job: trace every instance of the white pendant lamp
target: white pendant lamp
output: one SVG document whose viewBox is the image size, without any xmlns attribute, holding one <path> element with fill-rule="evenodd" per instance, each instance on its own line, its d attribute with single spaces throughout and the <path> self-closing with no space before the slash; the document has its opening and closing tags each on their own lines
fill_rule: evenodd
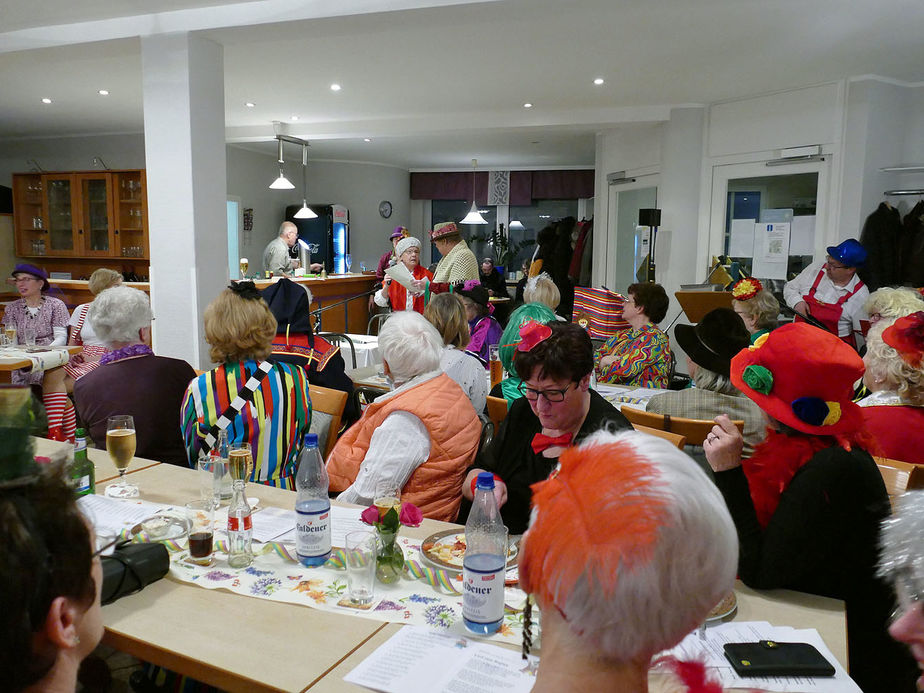
<svg viewBox="0 0 924 693">
<path fill-rule="evenodd" d="M 284 164 L 283 151 L 283 141 L 277 135 L 278 149 L 279 176 L 269 186 L 270 189 L 279 190 L 283 190 L 294 189 L 295 186 L 285 177 L 283 169 Z"/>
<path fill-rule="evenodd" d="M 317 218 L 317 214 L 307 206 L 307 174 L 308 152 L 308 142 L 303 142 L 302 147 L 303 185 L 303 205 L 301 209 L 292 216 L 298 219 L 312 219 Z"/>
<path fill-rule="evenodd" d="M 472 158 L 473 174 L 473 182 L 472 186 L 473 192 L 473 202 L 470 210 L 466 216 L 462 219 L 460 223 L 465 224 L 479 224 L 484 225 L 489 224 L 482 216 L 477 208 L 477 206 L 475 199 L 475 170 L 477 166 L 477 159 Z"/>
</svg>

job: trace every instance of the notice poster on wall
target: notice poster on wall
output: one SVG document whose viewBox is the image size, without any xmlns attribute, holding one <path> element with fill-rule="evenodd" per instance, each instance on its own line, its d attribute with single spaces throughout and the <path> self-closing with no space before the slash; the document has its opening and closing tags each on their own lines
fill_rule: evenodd
<svg viewBox="0 0 924 693">
<path fill-rule="evenodd" d="M 757 223 L 754 227 L 754 256 L 751 274 L 755 277 L 760 278 L 785 280 L 789 255 L 790 235 L 791 227 L 790 223 Z"/>
</svg>

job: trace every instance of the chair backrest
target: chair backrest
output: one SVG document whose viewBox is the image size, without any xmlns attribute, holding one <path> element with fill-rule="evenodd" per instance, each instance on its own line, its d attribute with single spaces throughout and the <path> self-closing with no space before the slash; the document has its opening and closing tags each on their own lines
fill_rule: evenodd
<svg viewBox="0 0 924 693">
<path fill-rule="evenodd" d="M 620 411 L 633 425 L 637 424 L 658 430 L 680 434 L 684 436 L 688 445 L 701 445 L 715 424 L 710 420 L 693 419 L 654 413 L 632 408 L 624 405 Z M 732 420 L 733 424 L 743 433 L 744 420 Z"/>
<path fill-rule="evenodd" d="M 659 429 L 653 428 L 638 424 L 633 423 L 634 430 L 663 438 L 674 445 L 682 451 L 687 442 L 685 436 L 679 434 L 667 432 Z"/>
<path fill-rule="evenodd" d="M 487 398 L 487 407 L 488 417 L 494 425 L 494 431 L 499 430 L 500 425 L 506 416 L 508 411 L 508 404 L 507 399 L 489 396 Z"/>
<path fill-rule="evenodd" d="M 924 466 L 912 463 L 881 457 L 874 457 L 876 463 L 884 482 L 890 501 L 894 503 L 895 498 L 909 489 L 917 489 L 924 488 Z"/>
<path fill-rule="evenodd" d="M 381 328 L 382 324 L 387 318 L 391 316 L 391 311 L 376 314 L 371 316 L 367 324 L 367 335 L 371 335 L 375 334 L 377 335 Z M 372 330 L 373 326 L 375 326 L 376 330 L 374 334 Z"/>
<path fill-rule="evenodd" d="M 343 333 L 331 332 L 319 332 L 318 335 L 330 342 L 335 343 L 343 341 L 347 342 L 349 344 L 352 361 L 352 369 L 357 369 L 356 351 L 352 339 L 347 335 Z"/>
<path fill-rule="evenodd" d="M 348 394 L 343 391 L 309 384 L 309 393 L 312 409 L 312 423 L 310 431 L 319 435 L 319 447 L 325 460 L 336 443 Z M 324 416 L 316 416 L 320 413 Z"/>
</svg>

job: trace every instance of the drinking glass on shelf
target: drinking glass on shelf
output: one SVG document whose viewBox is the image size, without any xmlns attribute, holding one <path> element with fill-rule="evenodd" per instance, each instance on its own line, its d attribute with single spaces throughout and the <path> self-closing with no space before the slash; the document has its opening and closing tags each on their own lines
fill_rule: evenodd
<svg viewBox="0 0 924 693">
<path fill-rule="evenodd" d="M 378 482 L 375 487 L 375 491 L 373 503 L 379 511 L 380 516 L 384 516 L 390 508 L 394 507 L 396 511 L 400 513 L 401 500 L 400 502 L 401 490 L 396 484 L 388 482 Z"/>
<path fill-rule="evenodd" d="M 129 415 L 108 417 L 107 425 L 106 446 L 109 455 L 120 474 L 119 481 L 115 484 L 109 485 L 106 489 L 106 496 L 121 498 L 130 498 L 139 496 L 138 485 L 126 483 L 125 478 L 125 472 L 135 453 L 136 447 L 136 432 L 133 417 Z"/>
<path fill-rule="evenodd" d="M 214 512 L 215 506 L 211 500 L 190 501 L 185 504 L 186 514 L 188 545 L 191 561 L 201 565 L 210 565 L 212 561 L 214 530 Z"/>
<path fill-rule="evenodd" d="M 345 264 L 347 272 L 348 274 L 351 270 L 352 262 L 352 258 L 350 254 L 346 254 L 344 260 L 345 258 Z"/>
</svg>

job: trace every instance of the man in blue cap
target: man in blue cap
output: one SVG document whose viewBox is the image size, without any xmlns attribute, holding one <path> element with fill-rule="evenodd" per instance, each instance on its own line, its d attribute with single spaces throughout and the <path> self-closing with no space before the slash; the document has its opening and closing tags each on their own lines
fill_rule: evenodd
<svg viewBox="0 0 924 693">
<path fill-rule="evenodd" d="M 870 292 L 856 274 L 857 269 L 866 262 L 867 252 L 858 241 L 850 238 L 835 246 L 828 247 L 826 260 L 813 263 L 806 268 L 794 279 L 786 283 L 783 292 L 786 303 L 798 314 L 809 315 L 822 323 L 832 332 L 855 348 L 857 347 L 857 335 L 862 333 L 860 322 L 868 319 L 863 307 Z"/>
</svg>

